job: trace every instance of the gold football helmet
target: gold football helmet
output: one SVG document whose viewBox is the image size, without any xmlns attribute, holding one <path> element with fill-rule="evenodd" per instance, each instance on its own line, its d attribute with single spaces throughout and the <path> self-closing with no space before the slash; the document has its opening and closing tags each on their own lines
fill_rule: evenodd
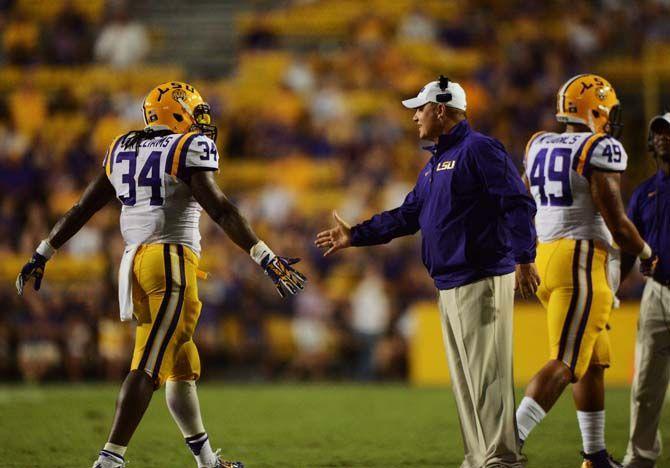
<svg viewBox="0 0 670 468">
<path fill-rule="evenodd" d="M 620 104 L 614 89 L 608 81 L 596 74 L 580 74 L 569 79 L 559 90 L 557 96 L 557 110 L 556 117 L 559 122 L 581 124 L 590 128 L 594 133 L 603 132 L 618 138 L 621 131 L 621 119 Z"/>
<path fill-rule="evenodd" d="M 215 141 L 217 136 L 217 127 L 211 124 L 210 107 L 193 86 L 183 82 L 168 82 L 157 86 L 150 91 L 143 102 L 143 113 L 145 124 L 149 126 L 161 126 L 169 129 L 176 133 L 185 133 L 191 131 L 199 131 Z"/>
</svg>

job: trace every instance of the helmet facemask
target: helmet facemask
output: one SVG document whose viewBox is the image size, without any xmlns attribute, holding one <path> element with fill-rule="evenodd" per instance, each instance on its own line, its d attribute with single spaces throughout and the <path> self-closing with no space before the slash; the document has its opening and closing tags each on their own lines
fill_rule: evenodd
<svg viewBox="0 0 670 468">
<path fill-rule="evenodd" d="M 210 107 L 207 103 L 203 103 L 196 105 L 192 112 L 182 98 L 177 100 L 182 107 L 185 113 L 189 116 L 192 121 L 192 125 L 190 126 L 189 131 L 198 131 L 200 132 L 214 141 L 216 141 L 218 131 L 216 127 L 211 124 L 211 116 Z M 177 118 L 178 114 L 174 114 L 174 117 Z"/>
<path fill-rule="evenodd" d="M 616 104 L 610 108 L 607 122 L 604 128 L 604 132 L 616 139 L 619 139 L 623 128 L 621 108 L 620 104 Z"/>
<path fill-rule="evenodd" d="M 193 115 L 194 123 L 191 128 L 192 131 L 197 130 L 214 141 L 216 141 L 218 131 L 216 126 L 211 124 L 211 114 L 210 107 L 206 102 L 198 105 L 194 108 Z"/>
</svg>

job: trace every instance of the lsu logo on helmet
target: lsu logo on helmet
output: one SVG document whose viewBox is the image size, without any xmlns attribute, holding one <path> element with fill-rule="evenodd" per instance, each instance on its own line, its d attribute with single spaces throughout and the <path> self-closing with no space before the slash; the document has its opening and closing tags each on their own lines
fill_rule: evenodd
<svg viewBox="0 0 670 468">
<path fill-rule="evenodd" d="M 557 95 L 557 110 L 556 117 L 559 122 L 581 124 L 588 126 L 595 133 L 606 133 L 618 138 L 622 126 L 620 122 L 621 115 L 620 110 L 620 103 L 612 86 L 606 79 L 594 74 L 580 74 L 569 79 L 560 89 Z"/>
<path fill-rule="evenodd" d="M 210 107 L 192 85 L 182 82 L 168 82 L 157 86 L 150 91 L 143 102 L 143 113 L 145 124 L 149 126 L 158 126 L 167 128 L 176 133 L 185 133 L 198 130 L 215 141 L 217 136 L 217 127 L 211 124 L 211 118 Z"/>
</svg>

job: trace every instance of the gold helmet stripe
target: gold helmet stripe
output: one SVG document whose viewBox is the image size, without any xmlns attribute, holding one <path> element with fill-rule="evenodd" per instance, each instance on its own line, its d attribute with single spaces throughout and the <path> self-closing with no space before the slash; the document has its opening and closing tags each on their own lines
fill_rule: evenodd
<svg viewBox="0 0 670 468">
<path fill-rule="evenodd" d="M 608 135 L 604 133 L 595 133 L 587 138 L 587 139 L 583 145 L 581 153 L 579 157 L 577 166 L 576 171 L 578 174 L 583 175 L 587 160 L 591 152 L 595 149 L 594 145 L 602 139 Z"/>
<path fill-rule="evenodd" d="M 185 103 L 183 99 L 179 98 L 180 99 L 175 99 L 180 105 L 186 114 L 191 118 L 192 122 L 193 123 L 197 123 L 194 116 L 192 111 L 186 103 Z"/>
<path fill-rule="evenodd" d="M 174 176 L 177 176 L 181 158 L 186 158 L 186 155 L 181 153 L 185 153 L 188 148 L 184 148 L 185 143 L 189 140 L 190 137 L 199 134 L 196 132 L 190 132 L 182 135 L 177 143 L 174 155 L 172 166 L 169 173 Z"/>
<path fill-rule="evenodd" d="M 570 85 L 580 78 L 590 75 L 588 74 L 580 74 L 573 77 L 564 84 L 563 86 L 559 91 L 559 95 L 561 96 L 560 105 L 560 112 L 563 113 L 565 112 L 565 94 L 568 89 Z"/>
</svg>

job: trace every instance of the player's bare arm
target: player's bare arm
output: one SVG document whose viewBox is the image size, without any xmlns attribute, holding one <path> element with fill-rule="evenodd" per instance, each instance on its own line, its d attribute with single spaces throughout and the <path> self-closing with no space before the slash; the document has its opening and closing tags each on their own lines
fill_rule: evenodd
<svg viewBox="0 0 670 468">
<path fill-rule="evenodd" d="M 626 278 L 634 266 L 637 257 L 633 255 L 629 254 L 623 251 L 621 257 L 620 274 L 621 282 Z"/>
<path fill-rule="evenodd" d="M 191 190 L 193 195 L 203 208 L 208 215 L 219 225 L 235 244 L 247 252 L 260 240 L 256 235 L 247 221 L 241 214 L 237 208 L 226 196 L 217 184 L 213 171 L 198 171 L 193 173 L 190 184 Z"/>
<path fill-rule="evenodd" d="M 591 195 L 615 241 L 622 250 L 630 254 L 647 258 L 651 256 L 651 251 L 647 252 L 648 246 L 640 235 L 635 226 L 626 215 L 620 191 L 620 174 L 616 172 L 609 172 L 594 170 L 590 179 Z"/>
<path fill-rule="evenodd" d="M 335 227 L 318 233 L 314 244 L 319 248 L 323 248 L 327 249 L 323 256 L 327 256 L 344 248 L 350 247 L 352 238 L 351 233 L 351 226 L 340 217 L 337 212 L 333 211 L 333 217 L 335 221 Z"/>
<path fill-rule="evenodd" d="M 89 221 L 92 216 L 114 198 L 115 191 L 105 173 L 101 172 L 88 186 L 77 203 L 55 224 L 47 238 L 40 245 L 30 261 L 23 267 L 16 280 L 17 294 L 22 295 L 26 283 L 31 277 L 35 278 L 34 289 L 39 291 L 46 263 L 56 250 L 64 244 L 72 237 Z"/>
<path fill-rule="evenodd" d="M 224 231 L 236 245 L 248 252 L 274 282 L 280 296 L 284 297 L 288 294 L 295 294 L 300 290 L 304 289 L 305 276 L 291 266 L 301 260 L 297 258 L 286 258 L 275 255 L 264 242 L 259 240 L 246 219 L 242 215 L 237 208 L 225 195 L 216 182 L 213 171 L 195 171 L 190 178 L 190 187 L 193 195 L 207 213 Z"/>
<path fill-rule="evenodd" d="M 88 186 L 85 190 L 80 200 L 64 215 L 58 221 L 52 229 L 48 237 L 48 242 L 54 249 L 58 249 L 64 244 L 73 236 L 89 221 L 92 216 L 114 198 L 115 194 L 114 189 L 105 173 L 101 172 Z"/>
</svg>

